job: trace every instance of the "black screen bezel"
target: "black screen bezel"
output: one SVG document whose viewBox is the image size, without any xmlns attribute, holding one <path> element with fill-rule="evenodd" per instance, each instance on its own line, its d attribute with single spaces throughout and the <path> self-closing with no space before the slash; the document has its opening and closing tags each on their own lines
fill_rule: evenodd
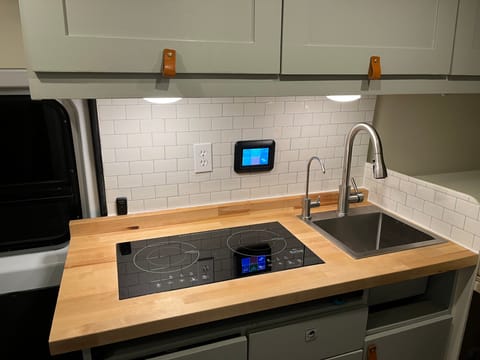
<svg viewBox="0 0 480 360">
<path fill-rule="evenodd" d="M 275 144 L 274 140 L 268 139 L 270 140 L 257 140 L 239 141 L 235 143 L 234 158 L 234 168 L 235 172 L 240 173 L 253 172 L 264 171 L 268 171 L 272 170 L 274 166 Z M 253 148 L 269 148 L 269 153 L 268 164 L 264 165 L 255 165 L 243 166 L 242 161 L 243 149 L 251 149 Z"/>
</svg>

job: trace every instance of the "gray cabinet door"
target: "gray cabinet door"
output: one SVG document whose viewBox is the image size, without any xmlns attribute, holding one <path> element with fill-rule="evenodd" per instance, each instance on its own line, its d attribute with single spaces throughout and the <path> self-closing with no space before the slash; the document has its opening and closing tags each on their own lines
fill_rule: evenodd
<svg viewBox="0 0 480 360">
<path fill-rule="evenodd" d="M 366 306 L 353 310 L 344 311 L 305 321 L 274 328 L 249 334 L 249 360 L 263 360 L 267 359 L 284 360 L 318 360 L 362 349 L 366 325 L 367 311 Z"/>
<path fill-rule="evenodd" d="M 437 319 L 426 321 L 421 323 L 403 327 L 367 336 L 364 351 L 366 357 L 368 353 L 368 346 L 375 345 L 378 360 L 440 360 L 444 358 L 446 345 L 450 329 L 451 321 L 451 316 L 445 316 Z"/>
<path fill-rule="evenodd" d="M 230 339 L 209 344 L 169 354 L 148 359 L 150 360 L 228 360 L 247 360 L 247 341 L 246 337 L 237 337 L 239 338 Z"/>
<path fill-rule="evenodd" d="M 281 14 L 281 0 L 104 0 L 51 0 L 47 1 L 29 0 L 20 0 L 21 21 L 30 69 L 39 72 L 89 72 L 158 73 L 161 69 L 163 48 L 174 48 L 177 52 L 177 73 L 249 73 L 278 74 L 280 66 Z"/>
<path fill-rule="evenodd" d="M 346 75 L 367 74 L 370 56 L 381 56 L 382 74 L 449 74 L 458 0 L 324 0 L 320 1 L 300 0 L 284 0 L 284 19 L 282 53 L 282 74 L 341 74 Z"/>
<path fill-rule="evenodd" d="M 480 0 L 460 0 L 459 7 L 454 49 L 452 64 L 452 69 L 451 73 L 454 75 L 480 75 Z"/>
</svg>

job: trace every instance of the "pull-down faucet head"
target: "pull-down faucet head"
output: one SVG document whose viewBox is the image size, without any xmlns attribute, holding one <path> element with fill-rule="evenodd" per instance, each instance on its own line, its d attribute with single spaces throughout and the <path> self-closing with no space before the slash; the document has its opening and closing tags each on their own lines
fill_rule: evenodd
<svg viewBox="0 0 480 360">
<path fill-rule="evenodd" d="M 345 150 L 344 154 L 342 176 L 342 181 L 339 187 L 338 209 L 337 214 L 339 217 L 346 216 L 348 212 L 349 205 L 350 185 L 349 187 L 352 153 L 354 140 L 357 133 L 361 130 L 365 130 L 369 135 L 374 149 L 373 178 L 380 179 L 387 177 L 387 170 L 383 158 L 383 150 L 379 135 L 373 127 L 366 123 L 358 123 L 352 127 L 346 138 Z"/>
</svg>

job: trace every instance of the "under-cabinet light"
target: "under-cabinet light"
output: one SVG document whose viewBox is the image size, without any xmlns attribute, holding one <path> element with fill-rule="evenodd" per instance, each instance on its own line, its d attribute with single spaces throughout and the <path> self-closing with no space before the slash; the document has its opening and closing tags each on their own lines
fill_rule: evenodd
<svg viewBox="0 0 480 360">
<path fill-rule="evenodd" d="M 143 99 L 147 101 L 156 104 L 169 104 L 177 102 L 181 100 L 183 98 L 145 98 Z"/>
<path fill-rule="evenodd" d="M 327 95 L 329 96 L 325 96 L 330 100 L 338 102 L 350 102 L 358 100 L 361 98 L 361 95 Z"/>
</svg>

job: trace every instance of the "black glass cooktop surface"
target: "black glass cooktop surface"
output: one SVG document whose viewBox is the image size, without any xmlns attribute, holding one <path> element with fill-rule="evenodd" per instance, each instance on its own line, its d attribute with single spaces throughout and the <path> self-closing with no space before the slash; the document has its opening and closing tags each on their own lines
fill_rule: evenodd
<svg viewBox="0 0 480 360">
<path fill-rule="evenodd" d="M 216 230 L 142 240 L 119 243 L 116 247 L 119 290 L 119 298 L 124 299 L 144 295 L 228 280 L 236 278 L 286 270 L 311 265 L 325 263 L 278 222 L 266 223 Z"/>
</svg>

